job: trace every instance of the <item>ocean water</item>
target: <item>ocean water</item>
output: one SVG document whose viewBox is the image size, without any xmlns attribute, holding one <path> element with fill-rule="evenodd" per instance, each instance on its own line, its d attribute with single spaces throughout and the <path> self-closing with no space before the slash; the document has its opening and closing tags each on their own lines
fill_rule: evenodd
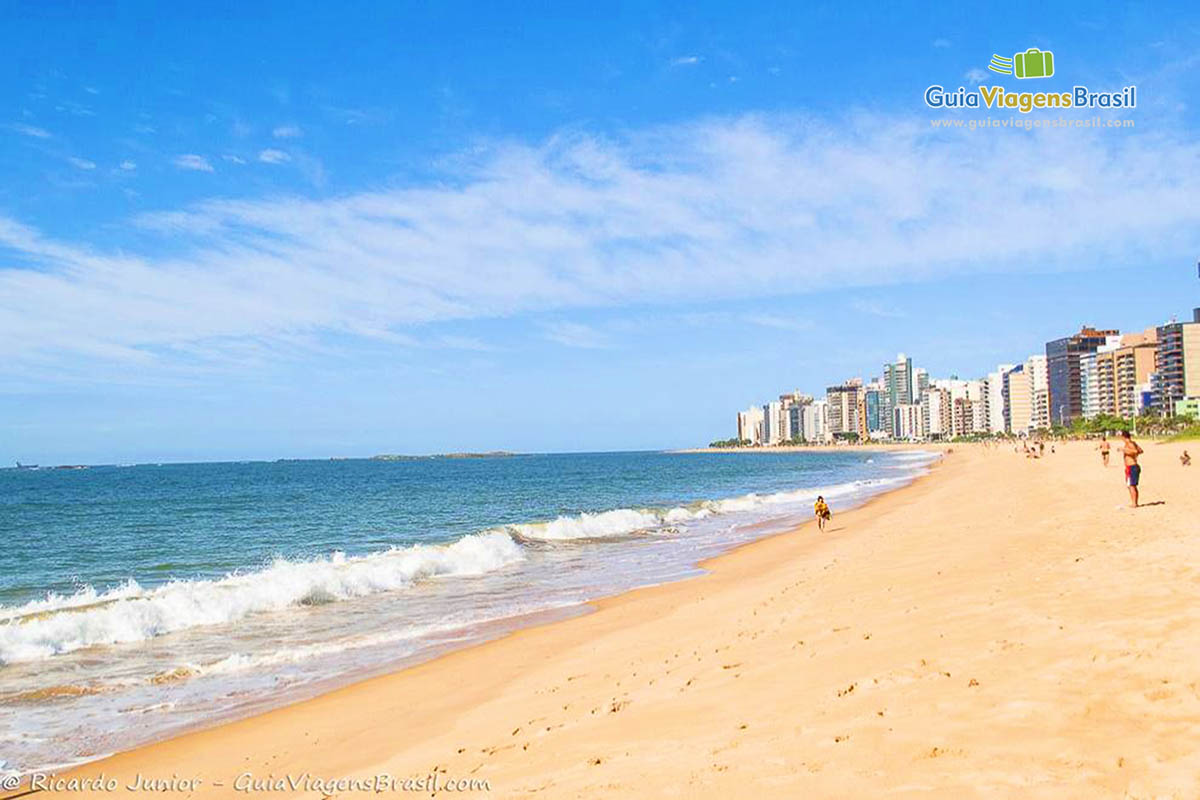
<svg viewBox="0 0 1200 800">
<path fill-rule="evenodd" d="M 74 470 L 0 471 L 0 770 L 22 772 L 78 763 L 204 724 L 258 711 L 550 617 L 580 613 L 590 598 L 695 575 L 698 561 L 807 518 L 817 493 L 827 496 L 835 512 L 910 481 L 935 457 L 928 452 L 829 452 L 736 454 L 628 453 L 529 455 L 474 459 L 354 460 L 116 466 Z"/>
</svg>

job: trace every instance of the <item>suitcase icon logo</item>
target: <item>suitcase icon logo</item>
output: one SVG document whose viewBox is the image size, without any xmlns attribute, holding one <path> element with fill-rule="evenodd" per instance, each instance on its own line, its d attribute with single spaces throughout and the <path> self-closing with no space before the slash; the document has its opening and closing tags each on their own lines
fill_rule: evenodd
<svg viewBox="0 0 1200 800">
<path fill-rule="evenodd" d="M 1054 76 L 1054 57 L 1052 51 L 1043 51 L 1037 48 L 1030 48 L 1022 53 L 1017 53 L 1011 58 L 994 54 L 988 66 L 989 70 L 1001 74 L 1013 75 L 1019 79 L 1042 78 Z"/>
</svg>

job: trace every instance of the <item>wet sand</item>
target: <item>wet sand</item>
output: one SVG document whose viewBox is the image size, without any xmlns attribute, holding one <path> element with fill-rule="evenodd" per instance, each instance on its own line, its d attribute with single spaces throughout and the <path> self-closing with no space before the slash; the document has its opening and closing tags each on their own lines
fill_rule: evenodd
<svg viewBox="0 0 1200 800">
<path fill-rule="evenodd" d="M 1040 460 L 982 446 L 956 446 L 930 476 L 835 518 L 824 536 L 811 525 L 740 548 L 708 563 L 709 575 L 600 600 L 594 613 L 529 629 L 291 706 L 114 756 L 59 777 L 115 780 L 118 790 L 83 794 L 119 797 L 137 777 L 194 782 L 172 796 L 368 797 L 375 777 L 486 781 L 490 788 L 467 796 L 575 798 L 614 797 L 1198 797 L 1200 781 L 1200 467 L 1180 467 L 1181 444 L 1145 444 L 1143 508 L 1130 510 L 1118 458 L 1105 470 L 1092 444 L 1067 444 Z M 348 776 L 364 779 L 358 787 L 314 783 Z"/>
</svg>

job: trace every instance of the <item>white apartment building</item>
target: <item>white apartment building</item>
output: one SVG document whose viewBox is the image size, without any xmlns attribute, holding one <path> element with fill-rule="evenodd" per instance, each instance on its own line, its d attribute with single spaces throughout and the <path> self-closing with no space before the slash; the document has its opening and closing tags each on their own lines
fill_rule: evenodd
<svg viewBox="0 0 1200 800">
<path fill-rule="evenodd" d="M 922 398 L 920 404 L 921 408 L 922 426 L 926 437 L 932 439 L 949 439 L 952 434 L 952 413 L 950 392 L 935 385 L 931 385 Z"/>
<path fill-rule="evenodd" d="M 989 431 L 993 433 L 1003 433 L 1007 431 L 1005 397 L 1005 376 L 1015 368 L 1015 364 L 1000 364 L 996 371 L 989 373 L 986 379 L 987 385 L 987 426 Z"/>
<path fill-rule="evenodd" d="M 809 442 L 825 442 L 831 438 L 828 428 L 828 403 L 823 400 L 816 400 L 804 406 L 802 416 L 805 440 Z"/>
<path fill-rule="evenodd" d="M 751 406 L 747 410 L 737 413 L 737 436 L 739 440 L 747 441 L 756 446 L 761 444 L 763 440 L 763 424 L 764 416 L 762 408 L 758 406 Z"/>
<path fill-rule="evenodd" d="M 784 439 L 784 420 L 783 407 L 781 401 L 772 401 L 762 406 L 762 412 L 764 417 L 762 443 L 764 445 L 779 445 Z"/>
<path fill-rule="evenodd" d="M 897 405 L 893 410 L 893 422 L 894 438 L 907 441 L 912 441 L 924 438 L 921 407 L 917 404 L 907 403 Z"/>
</svg>

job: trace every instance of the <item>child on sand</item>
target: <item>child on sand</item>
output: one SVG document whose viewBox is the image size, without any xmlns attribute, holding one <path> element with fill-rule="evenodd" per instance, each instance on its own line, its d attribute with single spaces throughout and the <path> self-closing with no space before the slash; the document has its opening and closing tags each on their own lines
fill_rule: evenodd
<svg viewBox="0 0 1200 800">
<path fill-rule="evenodd" d="M 1191 458 L 1188 452 L 1184 450 L 1180 457 L 1180 462 L 1182 466 L 1190 466 Z"/>
<path fill-rule="evenodd" d="M 822 495 L 818 497 L 814 505 L 814 514 L 817 518 L 819 530 L 824 532 L 827 521 L 831 518 L 831 512 Z"/>
</svg>

